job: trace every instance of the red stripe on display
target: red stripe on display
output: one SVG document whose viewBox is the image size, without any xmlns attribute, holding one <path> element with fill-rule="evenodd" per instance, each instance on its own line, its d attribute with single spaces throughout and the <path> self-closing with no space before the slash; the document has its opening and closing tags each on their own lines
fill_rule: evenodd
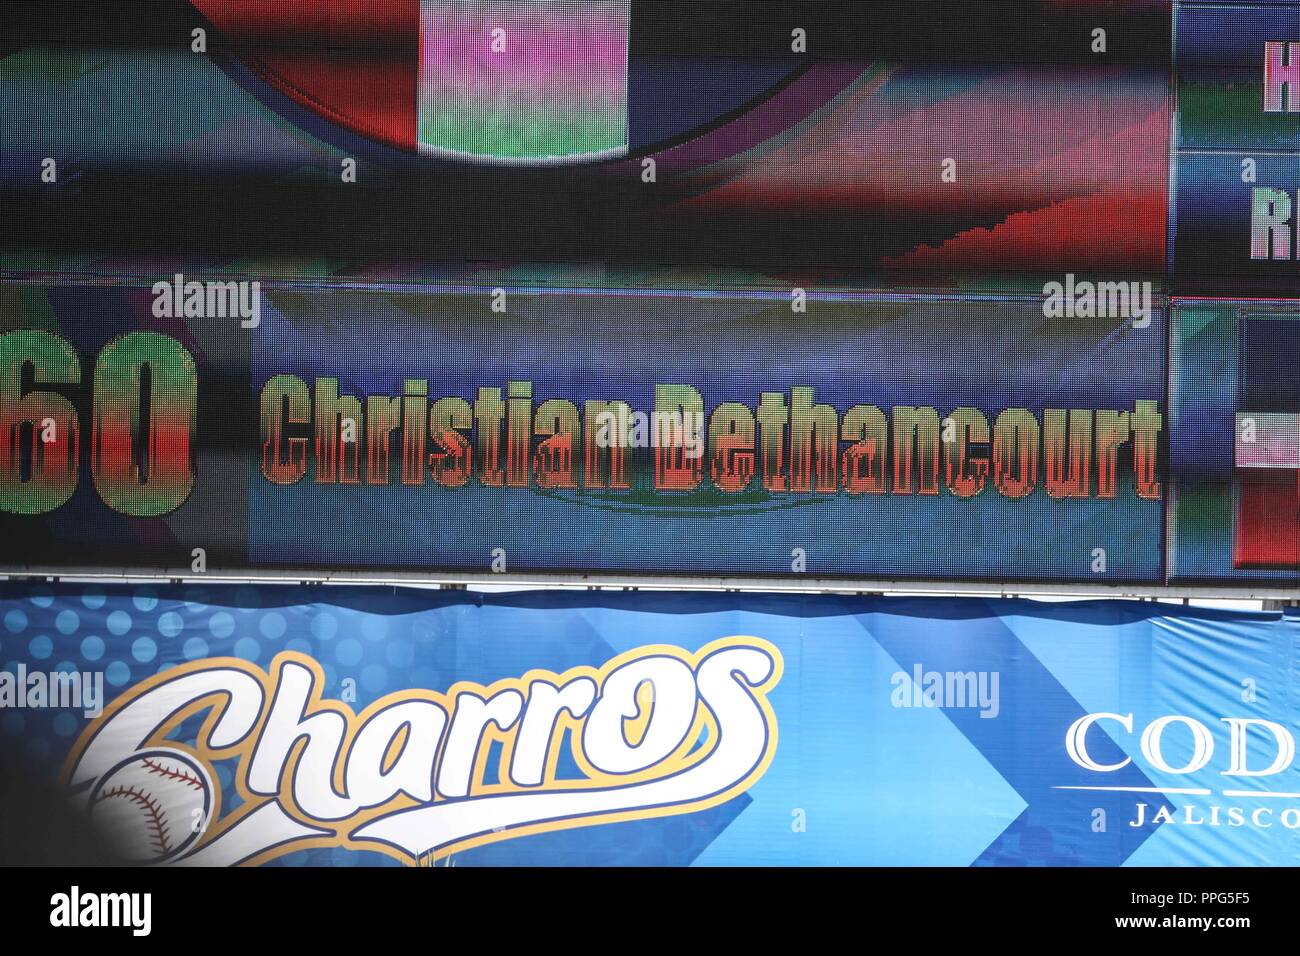
<svg viewBox="0 0 1300 956">
<path fill-rule="evenodd" d="M 241 47 L 241 55 L 270 84 L 289 98 L 353 131 L 400 148 L 415 150 L 417 135 L 417 89 L 419 66 L 419 0 L 321 0 L 287 3 L 282 0 L 190 0 L 229 44 Z"/>
<path fill-rule="evenodd" d="M 1298 473 L 1293 473 L 1285 479 L 1243 477 L 1239 483 L 1238 519 L 1234 547 L 1234 567 L 1294 567 L 1300 564 L 1300 487 L 1297 480 Z"/>
</svg>

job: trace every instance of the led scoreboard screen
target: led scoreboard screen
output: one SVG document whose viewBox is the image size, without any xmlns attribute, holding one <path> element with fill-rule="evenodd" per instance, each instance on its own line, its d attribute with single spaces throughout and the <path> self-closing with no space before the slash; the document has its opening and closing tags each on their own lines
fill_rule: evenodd
<svg viewBox="0 0 1300 956">
<path fill-rule="evenodd" d="M 491 289 L 433 294 L 266 290 L 256 327 L 212 334 L 206 322 L 170 316 L 187 292 L 162 282 L 154 289 L 27 288 L 11 300 L 28 327 L 0 334 L 0 380 L 11 440 L 0 463 L 5 564 L 84 563 L 174 569 L 190 566 L 195 549 L 227 568 L 673 572 L 773 575 L 804 569 L 826 575 L 1067 578 L 1098 566 L 1107 580 L 1149 580 L 1160 572 L 1164 312 L 1153 312 L 1142 329 L 1100 320 L 1070 325 L 1045 320 L 1038 301 L 1006 298 L 815 296 L 792 324 L 788 299 L 779 293 L 539 292 L 503 290 L 507 311 L 494 313 Z"/>
<path fill-rule="evenodd" d="M 727 581 L 955 582 L 1282 589 L 1300 582 L 1300 267 L 1300 3 L 1061 0 L 764 4 L 538 0 L 269 3 L 262 0 L 169 0 L 121 12 L 69 3 L 18 27 L 0 49 L 0 193 L 10 226 L 0 238 L 0 571 L 391 577 L 494 575 L 634 580 L 673 575 Z"/>
</svg>

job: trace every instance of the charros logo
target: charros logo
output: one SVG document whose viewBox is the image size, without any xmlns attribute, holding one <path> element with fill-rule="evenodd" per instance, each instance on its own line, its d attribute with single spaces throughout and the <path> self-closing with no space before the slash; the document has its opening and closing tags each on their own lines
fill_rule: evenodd
<svg viewBox="0 0 1300 956">
<path fill-rule="evenodd" d="M 126 856 L 141 862 L 193 865 L 255 864 L 313 846 L 377 850 L 409 863 L 436 860 L 462 849 L 517 836 L 599 823 L 688 813 L 718 805 L 744 791 L 766 771 L 777 746 L 777 722 L 768 695 L 782 675 L 782 656 L 771 643 L 754 637 L 727 637 L 692 652 L 668 645 L 648 645 L 619 655 L 599 668 L 578 667 L 558 675 L 541 669 L 484 686 L 464 681 L 443 692 L 412 688 L 376 700 L 360 712 L 323 696 L 325 679 L 318 661 L 297 652 L 280 653 L 266 671 L 234 657 L 199 660 L 156 675 L 123 693 L 83 733 L 65 764 L 64 780 Z M 215 765 L 233 760 L 238 805 L 224 809 Z M 191 743 L 173 739 L 182 724 L 203 718 Z M 564 747 L 579 773 L 558 770 Z"/>
</svg>

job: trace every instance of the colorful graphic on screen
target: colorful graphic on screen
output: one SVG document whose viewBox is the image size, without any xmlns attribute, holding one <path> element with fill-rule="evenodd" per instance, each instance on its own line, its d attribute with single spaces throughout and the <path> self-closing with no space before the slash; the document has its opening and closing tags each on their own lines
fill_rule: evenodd
<svg viewBox="0 0 1300 956">
<path fill-rule="evenodd" d="M 545 0 L 524 4 L 509 2 L 465 3 L 454 0 L 422 0 L 421 9 L 419 97 L 419 148 L 424 153 L 510 162 L 612 158 L 627 151 L 627 83 L 630 0 Z"/>
<path fill-rule="evenodd" d="M 733 35 L 704 5 L 674 4 L 672 18 L 653 5 L 569 0 L 286 5 L 259 0 L 178 2 L 206 37 L 202 53 L 176 43 L 191 23 L 172 23 L 158 41 L 20 44 L 0 61 L 0 191 L 43 224 L 0 264 L 108 272 L 160 254 L 213 263 L 252 277 L 307 277 L 320 259 L 356 278 L 386 279 L 415 261 L 429 274 L 451 261 L 478 260 L 611 262 L 841 274 L 870 285 L 893 276 L 997 275 L 1006 288 L 1030 291 L 1018 275 L 1092 271 L 1157 274 L 1166 266 L 1170 110 L 1167 34 L 1152 40 L 1160 55 L 1134 57 L 1122 49 L 1138 7 L 1111 4 L 1098 22 L 1119 18 L 1108 55 L 1065 55 L 1088 36 L 1069 9 L 1028 1 L 1013 24 L 1069 48 L 1055 61 L 1026 38 L 1000 45 L 973 44 L 980 30 L 931 5 L 886 4 L 854 27 L 836 30 L 823 9 L 809 49 L 769 30 L 712 53 L 698 39 Z M 933 29 L 958 50 L 948 59 L 909 54 L 917 34 Z"/>
</svg>

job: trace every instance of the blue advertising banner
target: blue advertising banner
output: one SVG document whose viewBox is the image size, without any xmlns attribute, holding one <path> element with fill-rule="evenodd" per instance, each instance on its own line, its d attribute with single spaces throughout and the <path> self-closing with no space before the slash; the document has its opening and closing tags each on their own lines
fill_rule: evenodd
<svg viewBox="0 0 1300 956">
<path fill-rule="evenodd" d="M 496 594 L 367 588 L 281 588 L 42 586 L 10 583 L 0 590 L 0 739 L 66 787 L 71 799 L 131 861 L 191 865 L 835 865 L 1060 866 L 1296 864 L 1300 782 L 1295 764 L 1295 619 L 1275 613 L 1231 613 L 1131 602 L 1039 603 L 1017 600 L 945 600 L 718 594 L 555 592 Z"/>
</svg>

